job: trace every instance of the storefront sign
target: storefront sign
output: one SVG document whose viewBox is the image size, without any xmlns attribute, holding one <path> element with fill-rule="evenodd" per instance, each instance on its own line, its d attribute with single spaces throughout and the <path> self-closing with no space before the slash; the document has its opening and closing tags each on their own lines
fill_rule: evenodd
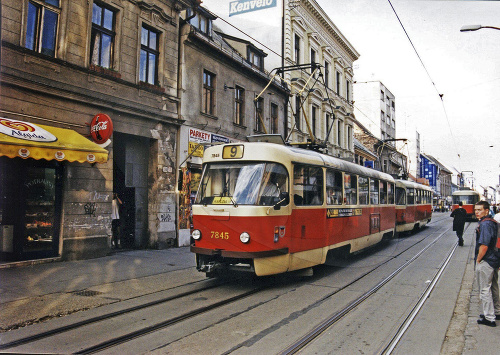
<svg viewBox="0 0 500 355">
<path fill-rule="evenodd" d="M 105 114 L 99 113 L 92 118 L 90 129 L 90 133 L 93 140 L 98 144 L 102 144 L 106 142 L 111 136 L 113 132 L 113 124 L 111 118 Z"/>
<path fill-rule="evenodd" d="M 189 131 L 188 154 L 195 157 L 203 157 L 204 149 L 203 143 L 210 143 L 212 134 L 207 132 L 192 128 L 190 128 Z"/>
<path fill-rule="evenodd" d="M 191 156 L 198 157 L 203 157 L 204 149 L 204 143 L 230 143 L 230 138 L 226 137 L 212 133 L 207 132 L 193 128 L 190 128 L 189 131 L 188 152 Z"/>
<path fill-rule="evenodd" d="M 244 13 L 249 12 L 260 10 L 273 7 L 276 7 L 276 0 L 240 0 L 238 1 L 233 1 L 229 3 L 230 8 L 229 9 L 229 16 L 232 16 Z"/>
<path fill-rule="evenodd" d="M 199 157 L 203 157 L 204 151 L 204 147 L 201 143 L 193 142 L 189 142 L 188 153 L 189 154 L 192 156 Z"/>
<path fill-rule="evenodd" d="M 0 132 L 8 136 L 21 139 L 30 141 L 45 142 L 54 142 L 58 139 L 54 135 L 40 127 L 34 124 L 22 121 L 13 120 L 5 118 L 0 118 Z"/>
<path fill-rule="evenodd" d="M 214 134 L 212 134 L 212 137 L 211 142 L 214 143 L 230 143 L 230 142 L 229 138 L 221 136 Z"/>
</svg>

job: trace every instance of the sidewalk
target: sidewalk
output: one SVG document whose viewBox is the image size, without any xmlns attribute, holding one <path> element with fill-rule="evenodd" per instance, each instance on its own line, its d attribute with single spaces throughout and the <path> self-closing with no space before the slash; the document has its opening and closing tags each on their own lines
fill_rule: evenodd
<svg viewBox="0 0 500 355">
<path fill-rule="evenodd" d="M 19 326 L 76 312 L 162 290 L 182 282 L 187 278 L 198 280 L 205 278 L 204 274 L 198 272 L 195 268 L 195 256 L 189 251 L 188 247 L 160 250 L 140 250 L 118 251 L 106 257 L 76 261 L 37 263 L 30 265 L 24 263 L 17 267 L 8 267 L 17 263 L 0 265 L 0 332 L 9 329 L 14 325 Z"/>
<path fill-rule="evenodd" d="M 77 261 L 38 263 L 16 267 L 6 267 L 12 265 L 0 264 L 0 332 L 10 329 L 12 325 L 25 325 L 87 309 L 136 297 L 143 294 L 152 293 L 183 283 L 187 280 L 200 280 L 206 277 L 195 269 L 195 257 L 187 247 L 162 250 L 141 250 L 119 251 L 109 256 L 95 259 Z M 467 252 L 459 253 L 462 260 L 467 263 L 463 277 L 461 289 L 441 352 L 443 354 L 459 354 L 476 355 L 497 354 L 500 347 L 500 324 L 495 328 L 480 326 L 476 323 L 480 310 L 479 299 L 476 282 L 474 282 L 474 268 L 473 257 L 474 251 L 473 228 L 469 228 L 465 235 Z"/>
</svg>

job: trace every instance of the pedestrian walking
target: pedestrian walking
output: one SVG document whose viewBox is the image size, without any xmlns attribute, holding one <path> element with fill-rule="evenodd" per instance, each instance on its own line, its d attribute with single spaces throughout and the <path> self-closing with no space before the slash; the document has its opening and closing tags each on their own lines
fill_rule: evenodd
<svg viewBox="0 0 500 355">
<path fill-rule="evenodd" d="M 115 248 L 119 248 L 121 247 L 120 240 L 120 223 L 119 206 L 123 204 L 121 200 L 118 196 L 117 193 L 113 193 L 112 208 L 112 212 L 111 216 L 112 220 L 112 239 L 111 246 Z"/>
<path fill-rule="evenodd" d="M 456 234 L 459 240 L 458 244 L 462 247 L 464 243 L 463 238 L 464 227 L 467 213 L 465 209 L 463 207 L 462 208 L 463 204 L 460 200 L 459 205 L 459 207 L 452 212 L 450 216 L 454 218 L 453 223 L 453 231 L 456 231 Z"/>
<path fill-rule="evenodd" d="M 498 273 L 500 265 L 500 259 L 495 248 L 497 240 L 497 223 L 492 219 L 488 217 L 490 209 L 489 203 L 485 201 L 480 201 L 475 204 L 474 210 L 476 217 L 479 221 L 476 231 L 475 263 L 476 271 L 476 275 L 479 285 L 479 289 L 483 312 L 476 323 L 492 327 L 496 327 L 495 319 L 500 319 L 500 301 L 499 294 Z"/>
</svg>

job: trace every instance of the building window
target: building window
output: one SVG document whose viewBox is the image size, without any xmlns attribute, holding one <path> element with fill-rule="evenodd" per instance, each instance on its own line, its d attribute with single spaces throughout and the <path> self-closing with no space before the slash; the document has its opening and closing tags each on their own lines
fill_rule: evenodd
<svg viewBox="0 0 500 355">
<path fill-rule="evenodd" d="M 325 140 L 328 135 L 329 137 L 330 125 L 329 127 L 330 121 L 330 114 L 328 113 L 326 113 L 325 118 Z"/>
<path fill-rule="evenodd" d="M 336 92 L 340 97 L 341 87 L 341 74 L 338 70 L 336 73 Z"/>
<path fill-rule="evenodd" d="M 235 102 L 235 116 L 234 123 L 239 125 L 243 125 L 244 123 L 244 108 L 245 100 L 244 102 L 245 91 L 243 88 L 236 86 L 234 91 L 235 93 L 234 104 Z"/>
<path fill-rule="evenodd" d="M 347 130 L 348 138 L 347 136 L 348 144 L 347 149 L 351 150 L 352 148 L 352 140 L 353 136 L 352 127 L 350 126 L 348 126 Z"/>
<path fill-rule="evenodd" d="M 295 60 L 296 64 L 300 64 L 300 38 L 296 33 L 294 39 L 294 44 Z"/>
<path fill-rule="evenodd" d="M 296 127 L 299 131 L 301 128 L 301 97 L 297 95 L 295 98 L 295 121 Z"/>
<path fill-rule="evenodd" d="M 380 95 L 381 101 L 385 101 L 384 100 L 385 95 L 383 90 L 381 90 L 380 93 L 381 97 Z"/>
<path fill-rule="evenodd" d="M 262 55 L 261 55 L 255 51 L 249 48 L 248 49 L 248 60 L 252 66 L 253 66 L 260 70 L 263 70 L 263 60 Z"/>
<path fill-rule="evenodd" d="M 312 132 L 313 136 L 316 137 L 316 126 L 317 108 L 316 106 L 312 106 L 311 118 Z"/>
<path fill-rule="evenodd" d="M 42 0 L 38 1 L 28 1 L 28 8 L 26 34 L 25 47 L 31 50 L 50 56 L 55 57 L 56 38 L 57 36 L 58 20 L 60 12 L 59 5 L 59 0 Z"/>
<path fill-rule="evenodd" d="M 115 36 L 114 28 L 115 18 L 115 13 L 110 9 L 94 2 L 93 6 L 92 23 L 91 46 L 91 60 L 90 64 L 97 65 L 106 68 L 112 68 L 114 38 Z"/>
<path fill-rule="evenodd" d="M 329 76 L 330 64 L 326 61 L 325 60 L 324 67 L 324 71 L 325 71 L 324 75 L 324 79 L 325 85 L 328 89 L 329 85 Z"/>
<path fill-rule="evenodd" d="M 189 23 L 195 28 L 199 31 L 207 35 L 207 36 L 211 36 L 211 32 L 212 24 L 210 19 L 199 13 L 196 13 L 194 17 L 189 20 Z M 187 16 L 189 17 L 193 15 L 193 11 L 190 7 L 187 11 Z"/>
<path fill-rule="evenodd" d="M 157 84 L 157 69 L 159 53 L 158 50 L 158 40 L 159 36 L 158 33 L 144 26 L 142 27 L 141 38 L 140 65 L 140 81 L 149 83 L 153 85 Z"/>
<path fill-rule="evenodd" d="M 351 97 L 350 88 L 350 84 L 349 80 L 346 80 L 346 100 L 349 101 L 350 101 Z"/>
<path fill-rule="evenodd" d="M 310 53 L 310 62 L 312 63 L 316 63 L 316 52 L 315 50 L 311 48 Z M 312 67 L 311 72 L 313 69 Z"/>
<path fill-rule="evenodd" d="M 264 99 L 263 98 L 259 98 L 255 103 L 256 112 L 255 119 L 255 130 L 259 132 L 263 132 L 264 131 L 263 122 L 264 121 L 263 114 Z"/>
<path fill-rule="evenodd" d="M 278 105 L 274 103 L 271 103 L 271 133 L 273 134 L 277 134 L 279 133 L 278 120 Z"/>
<path fill-rule="evenodd" d="M 342 130 L 343 122 L 340 120 L 336 120 L 338 121 L 337 128 L 337 134 L 338 146 L 342 148 L 343 147 L 342 140 Z"/>
<path fill-rule="evenodd" d="M 209 72 L 204 69 L 203 76 L 203 87 L 202 108 L 202 112 L 211 115 L 215 115 L 215 74 Z"/>
</svg>

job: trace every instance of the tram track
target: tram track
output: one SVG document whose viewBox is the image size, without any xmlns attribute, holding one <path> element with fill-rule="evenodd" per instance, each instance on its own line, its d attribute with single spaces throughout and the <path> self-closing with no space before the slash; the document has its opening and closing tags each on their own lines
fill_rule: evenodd
<svg viewBox="0 0 500 355">
<path fill-rule="evenodd" d="M 233 282 L 238 279 L 227 279 L 223 280 L 205 280 L 211 284 L 198 288 L 182 292 L 171 296 L 163 297 L 159 299 L 134 306 L 125 308 L 112 312 L 103 314 L 62 326 L 8 342 L 0 345 L 0 350 L 5 350 L 44 339 L 73 330 L 122 316 L 130 313 L 143 310 L 182 298 L 195 295 L 221 286 L 228 283 Z M 164 322 L 162 325 L 156 325 L 156 330 L 182 320 L 196 315 L 196 312 L 189 313 Z M 215 307 L 203 307 L 198 313 L 199 314 L 207 311 Z M 226 300 L 226 304 L 238 299 L 234 297 L 229 301 Z M 220 307 L 225 302 L 218 302 Z M 119 342 L 115 340 L 113 343 L 118 344 Z M 193 285 L 183 285 L 188 287 Z"/>
<path fill-rule="evenodd" d="M 451 229 L 448 228 L 443 232 L 429 244 L 422 249 L 410 259 L 369 290 L 353 301 L 341 310 L 331 315 L 321 322 L 295 342 L 291 344 L 278 354 L 285 355 L 295 354 L 301 351 L 314 341 L 345 316 L 378 291 L 410 265 L 429 249 Z M 397 331 L 386 346 L 382 350 L 376 353 L 387 354 L 391 354 L 425 303 L 448 264 L 452 257 L 459 243 L 455 243 L 442 262 L 438 270 L 432 279 L 424 293 L 421 295 L 410 313 L 399 326 Z M 435 222 L 443 220 L 442 218 Z M 468 223 L 467 228 L 471 225 Z"/>
</svg>

